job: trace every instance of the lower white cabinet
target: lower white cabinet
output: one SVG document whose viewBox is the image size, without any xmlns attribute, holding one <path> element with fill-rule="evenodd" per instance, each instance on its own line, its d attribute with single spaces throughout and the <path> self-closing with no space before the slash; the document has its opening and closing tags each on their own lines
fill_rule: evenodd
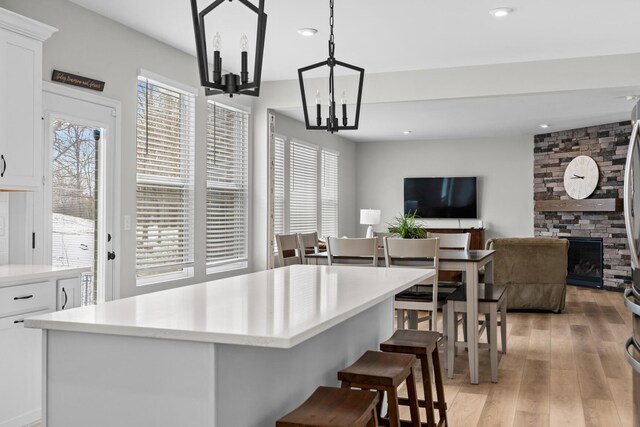
<svg viewBox="0 0 640 427">
<path fill-rule="evenodd" d="M 42 361 L 42 331 L 24 328 L 23 323 L 25 318 L 54 311 L 55 307 L 55 282 L 51 280 L 5 287 L 0 288 L 0 379 L 0 427 L 21 427 L 40 419 L 41 413 Z"/>
<path fill-rule="evenodd" d="M 81 281 L 80 277 L 76 277 L 72 278 L 62 279 L 57 280 L 57 310 L 65 310 L 81 306 Z"/>
<path fill-rule="evenodd" d="M 0 427 L 22 427 L 33 423 L 41 419 L 42 380 L 42 330 L 25 328 L 23 319 L 61 309 L 69 309 L 80 305 L 81 274 L 88 269 L 56 269 L 49 266 L 23 266 L 9 265 L 0 267 L 0 325 Z"/>
</svg>

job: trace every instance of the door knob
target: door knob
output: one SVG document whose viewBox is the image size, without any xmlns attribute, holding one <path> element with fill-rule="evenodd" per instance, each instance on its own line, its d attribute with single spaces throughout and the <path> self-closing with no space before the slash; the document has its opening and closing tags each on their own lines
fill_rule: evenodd
<svg viewBox="0 0 640 427">
<path fill-rule="evenodd" d="M 112 260 L 116 258 L 116 256 L 115 252 L 111 251 L 107 253 L 107 258 L 108 260 Z"/>
</svg>

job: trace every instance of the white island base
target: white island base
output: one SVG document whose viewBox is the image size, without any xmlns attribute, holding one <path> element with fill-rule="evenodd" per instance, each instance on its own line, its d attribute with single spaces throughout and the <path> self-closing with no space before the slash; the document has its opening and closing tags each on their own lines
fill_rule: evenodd
<svg viewBox="0 0 640 427">
<path fill-rule="evenodd" d="M 274 426 L 276 420 L 299 405 L 320 385 L 338 386 L 337 371 L 351 364 L 366 350 L 374 349 L 393 332 L 393 300 L 387 300 L 289 349 L 272 348 L 60 331 L 46 331 L 47 360 L 46 425 L 50 427 L 176 426 L 259 427 Z"/>
<path fill-rule="evenodd" d="M 393 302 L 395 294 L 434 275 L 434 270 L 406 268 L 400 269 L 297 265 L 178 288 L 26 319 L 25 326 L 44 329 L 45 384 L 43 420 L 46 427 L 180 426 L 209 427 L 272 427 L 275 421 L 299 405 L 320 385 L 337 385 L 337 371 L 351 364 L 367 350 L 375 349 L 393 333 Z"/>
</svg>

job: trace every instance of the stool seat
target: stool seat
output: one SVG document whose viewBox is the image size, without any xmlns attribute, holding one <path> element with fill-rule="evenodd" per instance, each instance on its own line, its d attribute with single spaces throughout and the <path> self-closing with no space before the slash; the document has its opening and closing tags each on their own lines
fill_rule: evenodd
<svg viewBox="0 0 640 427">
<path fill-rule="evenodd" d="M 276 422 L 276 427 L 363 427 L 369 425 L 376 417 L 375 407 L 379 400 L 378 393 L 370 391 L 334 388 L 321 386 L 300 406 Z"/>
<path fill-rule="evenodd" d="M 409 375 L 411 370 L 416 360 L 415 356 L 411 355 L 401 354 L 385 353 L 373 351 L 367 351 L 352 365 L 338 372 L 338 380 L 353 383 L 371 385 L 376 385 L 398 387 Z"/>
<path fill-rule="evenodd" d="M 380 350 L 384 352 L 390 352 L 419 355 L 426 355 L 431 354 L 442 338 L 440 333 L 433 331 L 429 331 L 405 329 L 397 329 L 394 333 L 388 340 L 380 344 Z"/>
</svg>

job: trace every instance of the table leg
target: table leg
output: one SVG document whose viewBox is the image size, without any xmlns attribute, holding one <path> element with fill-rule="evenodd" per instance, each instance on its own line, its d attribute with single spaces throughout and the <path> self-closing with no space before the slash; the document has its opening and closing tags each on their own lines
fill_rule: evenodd
<svg viewBox="0 0 640 427">
<path fill-rule="evenodd" d="M 468 352 L 470 376 L 470 382 L 473 384 L 478 384 L 478 370 L 479 366 L 478 361 L 478 275 L 478 267 L 477 263 L 471 262 L 466 262 L 466 281 L 467 319 L 467 326 Z"/>
</svg>

